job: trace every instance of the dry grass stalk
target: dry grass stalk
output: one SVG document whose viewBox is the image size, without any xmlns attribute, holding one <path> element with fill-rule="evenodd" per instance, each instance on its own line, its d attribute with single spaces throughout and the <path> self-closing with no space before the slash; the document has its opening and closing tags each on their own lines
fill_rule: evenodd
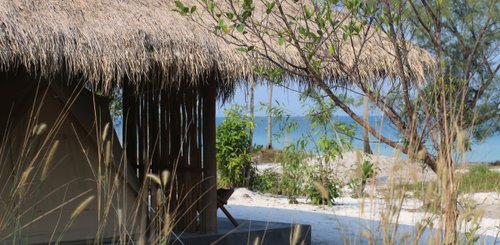
<svg viewBox="0 0 500 245">
<path fill-rule="evenodd" d="M 17 193 L 21 199 L 24 197 L 29 186 L 29 177 L 34 168 L 35 167 L 31 166 L 26 169 L 25 169 L 21 175 L 18 185 L 15 190 L 14 193 Z"/>
<path fill-rule="evenodd" d="M 95 197 L 94 196 L 90 196 L 85 199 L 85 200 L 81 202 L 77 208 L 73 211 L 70 217 L 72 218 L 70 219 L 74 219 L 81 214 L 81 213 L 91 202 Z"/>
<path fill-rule="evenodd" d="M 49 171 L 51 166 L 51 164 L 54 160 L 54 156 L 59 146 L 59 142 L 57 139 L 52 145 L 49 151 L 45 161 L 43 165 L 42 173 L 40 179 L 42 182 L 46 180 L 48 176 Z"/>
<path fill-rule="evenodd" d="M 154 174 L 149 173 L 146 175 L 147 176 L 145 177 L 150 179 L 160 186 L 162 185 L 162 181 L 161 180 L 159 176 L 158 178 L 158 176 Z"/>
<path fill-rule="evenodd" d="M 314 181 L 313 184 L 314 186 L 318 191 L 321 195 L 322 198 L 326 200 L 328 200 L 329 196 L 329 194 L 327 190 L 320 182 L 316 181 Z"/>
<path fill-rule="evenodd" d="M 298 225 L 294 225 L 292 232 L 290 234 L 290 244 L 299 244 L 300 240 L 301 226 L 297 224 Z"/>
</svg>

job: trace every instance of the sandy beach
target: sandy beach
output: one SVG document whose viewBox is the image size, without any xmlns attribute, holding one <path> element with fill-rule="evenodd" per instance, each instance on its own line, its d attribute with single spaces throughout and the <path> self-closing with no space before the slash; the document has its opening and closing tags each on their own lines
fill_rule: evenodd
<svg viewBox="0 0 500 245">
<path fill-rule="evenodd" d="M 361 162 L 367 160 L 374 164 L 374 168 L 376 172 L 376 178 L 371 183 L 380 187 L 388 184 L 392 181 L 399 183 L 425 181 L 436 179 L 436 174 L 429 169 L 424 167 L 420 163 L 403 160 L 401 158 L 381 155 L 371 155 L 362 153 L 358 151 L 351 151 L 342 154 L 342 156 L 330 162 L 328 166 L 333 173 L 335 173 L 332 177 L 346 183 L 353 174 L 356 168 L 356 164 Z M 270 168 L 280 172 L 280 164 L 276 163 L 257 162 L 257 170 L 260 172 Z M 306 163 L 312 165 L 316 163 L 317 159 L 312 158 Z"/>
<path fill-rule="evenodd" d="M 439 215 L 428 211 L 423 206 L 422 201 L 414 198 L 410 194 L 405 196 L 398 216 L 389 216 L 391 201 L 384 199 L 383 190 L 393 183 L 409 183 L 433 180 L 437 176 L 431 171 L 424 168 L 419 164 L 406 162 L 393 157 L 383 156 L 371 156 L 363 155 L 362 159 L 369 159 L 374 162 L 377 169 L 377 175 L 366 187 L 367 198 L 353 198 L 349 196 L 350 191 L 346 186 L 343 190 L 343 196 L 335 200 L 337 204 L 332 207 L 311 205 L 305 197 L 298 198 L 299 204 L 290 204 L 287 197 L 254 192 L 245 188 L 237 189 L 229 201 L 228 209 L 236 218 L 252 220 L 312 224 L 312 244 L 329 244 L 333 241 L 353 243 L 363 243 L 374 240 L 381 241 L 384 232 L 383 219 L 392 224 L 398 223 L 396 243 L 405 244 L 413 240 L 417 227 L 421 223 L 431 224 L 436 228 L 439 224 Z M 490 192 L 488 193 L 477 193 L 464 195 L 459 197 L 459 210 L 465 202 L 475 204 L 475 209 L 482 213 L 483 218 L 479 221 L 480 227 L 477 233 L 485 244 L 494 244 L 500 232 L 500 193 Z M 354 170 L 360 155 L 355 152 L 349 152 L 329 164 L 335 173 L 346 173 L 337 175 L 340 180 L 345 182 Z M 271 168 L 277 171 L 281 171 L 278 163 L 259 163 L 257 167 L 259 172 Z M 420 240 L 420 244 L 426 244 L 435 230 L 427 229 Z M 462 221 L 461 231 L 465 233 L 470 227 L 470 223 Z"/>
<path fill-rule="evenodd" d="M 298 198 L 299 204 L 289 204 L 287 197 L 269 195 L 253 192 L 245 188 L 240 188 L 235 191 L 227 206 L 228 210 L 237 219 L 241 219 L 276 222 L 310 224 L 312 228 L 312 244 L 324 244 L 341 243 L 346 240 L 348 244 L 359 243 L 365 243 L 369 240 L 380 240 L 383 233 L 383 227 L 381 220 L 388 207 L 386 202 L 382 199 L 356 199 L 348 197 L 337 198 L 337 203 L 334 207 L 310 205 L 305 198 Z M 396 240 L 398 244 L 405 244 L 411 242 L 417 228 L 416 224 L 430 220 L 437 226 L 438 222 L 438 216 L 434 214 L 418 211 L 422 204 L 418 199 L 407 199 L 403 204 L 399 219 L 392 218 L 390 223 L 398 223 L 398 234 Z M 500 231 L 500 217 L 487 215 L 480 222 L 481 227 L 478 232 L 484 244 L 494 244 Z M 483 201 L 483 206 L 500 207 L 500 193 L 478 193 L 473 196 L 474 200 Z M 436 231 L 426 230 L 419 244 L 427 244 L 431 233 Z M 220 210 L 218 216 L 224 217 Z M 467 230 L 463 226 L 462 231 Z"/>
</svg>

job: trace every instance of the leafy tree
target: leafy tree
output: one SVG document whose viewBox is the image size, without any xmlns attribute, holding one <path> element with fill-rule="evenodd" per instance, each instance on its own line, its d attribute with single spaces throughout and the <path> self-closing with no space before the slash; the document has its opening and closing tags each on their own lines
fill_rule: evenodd
<svg viewBox="0 0 500 245">
<path fill-rule="evenodd" d="M 423 47 L 435 54 L 441 61 L 438 68 L 446 88 L 447 97 L 459 99 L 456 103 L 448 103 L 449 110 L 461 111 L 460 127 L 470 132 L 474 139 L 481 140 L 493 134 L 500 132 L 500 85 L 498 77 L 500 66 L 498 62 L 499 47 L 498 16 L 499 4 L 495 1 L 488 0 L 470 1 L 466 0 L 444 1 L 439 4 L 413 0 L 409 2 L 411 10 L 407 20 L 412 24 L 407 26 L 408 32 L 412 33 L 415 40 Z M 426 91 L 428 104 L 440 92 L 438 88 L 430 86 Z"/>
<path fill-rule="evenodd" d="M 498 51 L 498 4 L 493 0 L 468 1 L 426 0 L 393 0 L 371 1 L 350 0 L 340 1 L 334 0 L 232 1 L 210 1 L 198 1 L 199 9 L 204 9 L 204 22 L 200 24 L 211 30 L 229 43 L 239 46 L 238 50 L 248 52 L 275 65 L 282 71 L 307 81 L 308 85 L 317 89 L 378 140 L 406 154 L 409 159 L 421 160 L 440 176 L 444 202 L 446 243 L 456 242 L 456 188 L 454 182 L 454 152 L 464 153 L 471 134 L 479 139 L 498 131 L 499 112 Z M 390 43 L 387 47 L 387 52 L 394 56 L 398 78 L 383 77 L 376 81 L 366 81 L 362 79 L 358 63 L 364 52 L 370 52 L 365 46 L 374 30 L 385 33 Z M 363 121 L 341 97 L 338 92 L 353 89 L 366 97 L 386 116 L 399 132 L 404 140 L 398 143 Z M 436 69 L 432 73 L 423 75 L 429 80 L 429 84 L 419 84 L 409 62 L 408 56 L 411 46 L 406 40 L 414 38 L 435 56 Z M 325 65 L 336 63 L 343 74 L 349 74 L 351 87 L 325 80 L 322 73 Z M 349 65 L 340 53 L 337 43 L 332 40 L 340 35 L 346 44 L 352 43 L 353 65 Z M 276 45 L 298 52 L 300 60 L 292 60 L 282 56 Z M 181 13 L 188 15 L 191 8 L 178 8 Z M 337 80 L 344 81 L 348 78 L 341 77 Z M 213 22 L 206 22 L 211 18 Z"/>
<path fill-rule="evenodd" d="M 443 199 L 445 214 L 445 243 L 456 243 L 456 219 L 458 215 L 456 199 L 457 191 L 454 173 L 454 163 L 461 159 L 453 159 L 453 152 L 464 153 L 470 145 L 470 139 L 481 139 L 491 134 L 499 132 L 500 106 L 500 85 L 497 73 L 500 66 L 498 59 L 499 48 L 498 43 L 498 2 L 490 0 L 470 1 L 465 0 L 453 1 L 440 1 L 410 0 L 398 10 L 389 8 L 395 2 L 386 0 L 383 5 L 385 16 L 394 15 L 409 20 L 402 22 L 407 24 L 388 23 L 389 28 L 394 31 L 393 37 L 397 33 L 401 35 L 406 32 L 414 32 L 415 39 L 435 55 L 437 62 L 437 70 L 433 84 L 423 89 L 422 96 L 414 105 L 418 109 L 416 119 L 426 121 L 422 131 L 428 132 L 439 162 L 438 174 L 442 177 L 440 186 L 444 194 Z"/>
</svg>

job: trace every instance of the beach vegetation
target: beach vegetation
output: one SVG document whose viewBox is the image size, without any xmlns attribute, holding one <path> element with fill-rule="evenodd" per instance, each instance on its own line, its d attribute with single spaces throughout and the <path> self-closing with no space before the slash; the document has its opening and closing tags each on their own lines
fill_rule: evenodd
<svg viewBox="0 0 500 245">
<path fill-rule="evenodd" d="M 479 164 L 468 167 L 465 172 L 458 175 L 457 180 L 459 184 L 458 187 L 458 191 L 462 193 L 492 192 L 500 192 L 500 172 L 493 170 L 486 165 Z"/>
<path fill-rule="evenodd" d="M 266 5 L 267 9 L 263 15 L 254 13 L 256 4 L 252 1 L 233 2 L 229 3 L 200 2 L 200 8 L 219 21 L 214 30 L 222 39 L 242 47 L 241 51 L 250 53 L 273 64 L 307 84 L 306 89 L 317 89 L 322 99 L 328 99 L 379 141 L 405 154 L 409 160 L 417 160 L 424 163 L 437 174 L 445 212 L 443 223 L 445 244 L 456 242 L 457 192 L 454 171 L 458 159 L 453 157 L 456 151 L 463 154 L 472 138 L 480 136 L 484 132 L 498 132 L 498 120 L 500 116 L 498 104 L 498 49 L 496 29 L 498 7 L 493 0 L 485 0 L 474 3 L 467 1 L 449 2 L 408 1 L 390 0 L 364 2 L 356 0 L 343 1 L 287 1 Z M 342 97 L 345 91 L 353 91 L 367 97 L 370 101 L 397 129 L 402 140 L 395 140 L 364 121 Z M 365 52 L 388 53 L 394 66 L 377 76 L 368 77 L 361 63 L 370 63 L 370 71 L 377 70 L 375 63 L 365 60 Z M 298 58 L 292 60 L 284 59 L 274 51 L 276 43 L 287 48 L 288 53 L 295 52 Z M 248 44 L 248 38 L 233 31 L 233 25 L 238 32 L 255 34 L 258 41 Z M 427 51 L 420 52 L 404 39 L 412 39 L 423 45 Z M 262 19 L 273 19 L 281 23 L 269 26 L 262 26 Z M 379 35 L 383 37 L 382 45 L 371 45 L 372 38 Z M 337 69 L 333 78 L 325 73 L 333 64 Z M 350 81 L 348 87 L 332 81 Z M 346 41 L 341 46 L 336 38 Z M 211 25 L 207 23 L 200 23 L 210 29 Z M 342 14 L 335 13 L 337 9 L 342 9 Z"/>
<path fill-rule="evenodd" d="M 288 196 L 291 202 L 296 202 L 296 197 L 304 193 L 306 187 L 307 179 L 306 171 L 307 167 L 306 162 L 309 156 L 305 150 L 306 145 L 305 140 L 300 140 L 293 144 L 286 146 L 282 152 L 278 155 L 277 161 L 281 164 L 282 170 L 282 175 L 279 183 L 282 194 Z"/>
<path fill-rule="evenodd" d="M 230 108 L 225 111 L 225 119 L 217 126 L 216 137 L 217 161 L 218 179 L 219 185 L 224 186 L 240 187 L 241 186 L 249 186 L 251 179 L 255 174 L 255 170 L 252 166 L 251 151 L 251 139 L 250 130 L 253 126 L 253 122 L 243 113 L 243 108 L 237 105 Z"/>
<path fill-rule="evenodd" d="M 479 165 L 474 165 L 458 170 L 457 175 L 457 182 L 458 186 L 457 189 L 459 194 L 487 192 L 500 192 L 500 172 L 486 165 L 478 164 Z M 438 183 L 434 180 L 432 181 L 420 181 L 408 183 L 400 183 L 394 188 L 403 189 L 407 192 L 412 193 L 412 197 L 421 199 L 425 197 L 426 191 L 430 188 L 432 188 L 433 195 L 438 195 L 437 189 Z"/>
<path fill-rule="evenodd" d="M 323 179 L 323 184 L 317 181 L 313 181 L 306 189 L 307 195 L 311 202 L 311 204 L 318 205 L 326 205 L 330 206 L 335 204 L 335 199 L 341 197 L 342 193 L 341 189 L 342 185 L 338 180 L 331 178 L 326 181 L 325 184 Z"/>
<path fill-rule="evenodd" d="M 363 160 L 361 164 L 358 160 L 354 172 L 353 177 L 351 177 L 348 183 L 349 188 L 352 190 L 352 196 L 355 198 L 363 197 L 364 195 L 365 187 L 367 183 L 368 180 L 376 176 L 376 171 L 374 165 L 371 161 L 367 160 Z"/>
<path fill-rule="evenodd" d="M 251 189 L 259 191 L 265 193 L 275 194 L 278 195 L 282 193 L 280 186 L 280 184 L 281 174 L 280 174 L 276 171 L 273 169 L 270 168 L 263 170 L 262 173 L 258 174 L 256 178 L 252 183 Z"/>
</svg>

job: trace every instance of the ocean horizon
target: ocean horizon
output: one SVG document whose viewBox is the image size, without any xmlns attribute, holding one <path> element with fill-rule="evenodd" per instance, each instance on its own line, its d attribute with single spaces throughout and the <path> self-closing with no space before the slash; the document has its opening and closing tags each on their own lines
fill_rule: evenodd
<svg viewBox="0 0 500 245">
<path fill-rule="evenodd" d="M 486 163 L 500 161 L 500 134 L 494 134 L 479 142 L 473 142 L 470 150 L 465 153 L 464 158 L 466 162 L 477 163 Z M 274 149 L 283 149 L 284 145 L 293 141 L 297 140 L 306 135 L 314 135 L 309 120 L 303 116 L 293 116 L 289 119 L 298 123 L 297 130 L 277 138 L 275 134 L 280 130 L 280 122 L 273 121 L 273 139 L 272 144 Z M 392 127 L 388 120 L 380 116 L 372 116 L 368 118 L 371 125 L 376 125 L 377 130 L 381 130 L 381 134 L 394 141 L 400 141 L 401 137 L 398 134 L 397 130 Z M 253 140 L 253 144 L 259 146 L 264 146 L 267 141 L 267 117 L 258 115 L 255 119 Z M 335 116 L 334 120 L 355 125 L 355 135 L 352 144 L 352 150 L 363 150 L 362 134 L 362 130 L 360 126 L 356 125 L 352 119 L 348 116 Z M 388 156 L 394 156 L 396 152 L 393 148 L 385 144 L 379 142 L 377 139 L 370 135 L 370 145 L 373 153 Z M 122 137 L 121 128 L 121 119 L 115 120 L 115 126 L 120 142 Z M 218 125 L 223 121 L 225 117 L 216 117 L 216 124 Z M 310 144 L 308 149 L 312 149 L 312 144 Z"/>
<path fill-rule="evenodd" d="M 470 162 L 494 162 L 500 160 L 500 134 L 494 134 L 480 142 L 472 142 L 471 150 L 465 153 L 465 161 Z M 297 122 L 298 126 L 296 130 L 288 135 L 283 135 L 281 138 L 274 134 L 278 132 L 280 128 L 280 122 L 273 122 L 273 139 L 272 143 L 274 149 L 282 149 L 284 145 L 312 133 L 311 125 L 308 119 L 302 116 L 291 116 L 290 120 Z M 396 129 L 392 127 L 387 118 L 384 119 L 380 116 L 372 116 L 368 118 L 371 125 L 376 125 L 383 135 L 394 141 L 400 141 L 400 137 Z M 253 139 L 253 144 L 264 146 L 267 142 L 267 117 L 258 115 L 255 119 L 255 125 Z M 361 127 L 355 124 L 353 120 L 348 116 L 335 116 L 333 120 L 356 125 L 355 135 L 352 144 L 353 150 L 359 149 L 363 149 L 362 135 L 362 131 Z M 396 153 L 393 148 L 385 144 L 381 143 L 374 137 L 370 136 L 371 148 L 374 154 L 379 154 L 388 156 L 392 156 Z M 217 126 L 223 121 L 225 117 L 216 117 Z"/>
</svg>

